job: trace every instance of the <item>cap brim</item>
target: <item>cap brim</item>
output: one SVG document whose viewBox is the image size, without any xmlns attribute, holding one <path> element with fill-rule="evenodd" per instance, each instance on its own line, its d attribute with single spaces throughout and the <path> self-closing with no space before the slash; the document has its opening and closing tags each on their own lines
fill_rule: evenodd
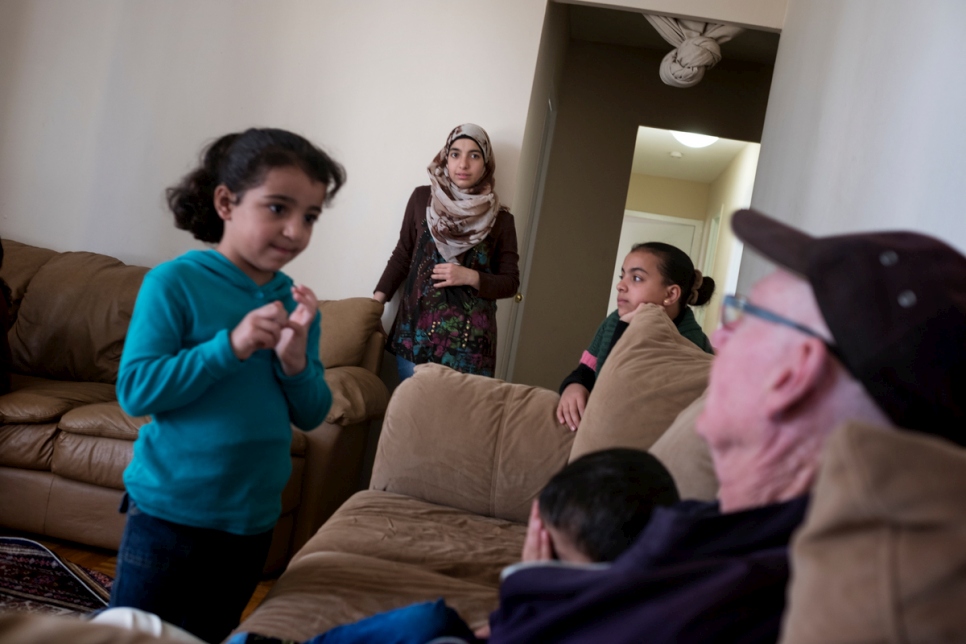
<svg viewBox="0 0 966 644">
<path fill-rule="evenodd" d="M 734 213 L 732 220 L 732 227 L 735 234 L 740 240 L 771 261 L 800 276 L 806 276 L 809 250 L 815 238 L 752 209 L 743 209 Z"/>
</svg>

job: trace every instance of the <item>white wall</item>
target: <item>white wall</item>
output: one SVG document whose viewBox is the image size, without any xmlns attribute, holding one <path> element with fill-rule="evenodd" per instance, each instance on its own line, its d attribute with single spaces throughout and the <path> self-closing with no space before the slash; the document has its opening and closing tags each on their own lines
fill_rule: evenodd
<svg viewBox="0 0 966 644">
<path fill-rule="evenodd" d="M 163 190 L 192 167 L 203 144 L 220 134 L 254 125 L 269 125 L 296 130 L 324 147 L 348 168 L 348 183 L 318 223 L 311 246 L 287 271 L 326 298 L 370 295 L 396 240 L 410 190 L 427 182 L 425 169 L 452 127 L 468 120 L 482 125 L 491 135 L 498 164 L 497 190 L 503 202 L 513 206 L 517 173 L 546 0 L 492 0 L 474 4 L 449 0 L 368 0 L 353 2 L 342 0 L 167 0 L 160 2 L 129 0 L 3 0 L 0 4 L 0 235 L 60 250 L 90 250 L 114 255 L 128 262 L 153 265 L 198 245 L 187 232 L 176 230 L 163 206 Z"/>
<path fill-rule="evenodd" d="M 762 139 L 760 163 L 752 203 L 756 208 L 816 235 L 868 229 L 910 229 L 933 234 L 966 251 L 966 76 L 963 72 L 966 49 L 962 29 L 966 22 L 966 4 L 960 0 L 790 0 L 780 43 Z M 743 257 L 740 286 L 744 291 L 769 268 L 748 250 Z"/>
</svg>

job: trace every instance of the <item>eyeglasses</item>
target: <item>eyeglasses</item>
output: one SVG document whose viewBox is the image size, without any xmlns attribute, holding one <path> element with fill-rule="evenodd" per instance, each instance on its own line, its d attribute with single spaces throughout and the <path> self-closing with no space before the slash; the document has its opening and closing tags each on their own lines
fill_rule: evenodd
<svg viewBox="0 0 966 644">
<path fill-rule="evenodd" d="M 816 331 L 806 326 L 763 308 L 757 306 L 749 302 L 745 297 L 733 295 L 725 295 L 722 306 L 722 325 L 726 328 L 732 328 L 747 314 L 764 320 L 791 328 L 822 341 L 832 355 L 842 361 L 842 357 L 837 347 Z"/>
</svg>

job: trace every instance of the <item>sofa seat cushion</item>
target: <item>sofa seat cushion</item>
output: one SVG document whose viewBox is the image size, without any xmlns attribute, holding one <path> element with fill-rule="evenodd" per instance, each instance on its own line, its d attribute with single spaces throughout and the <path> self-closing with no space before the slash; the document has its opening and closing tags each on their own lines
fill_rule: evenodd
<svg viewBox="0 0 966 644">
<path fill-rule="evenodd" d="M 316 552 L 338 552 L 361 555 L 417 566 L 446 576 L 498 587 L 500 573 L 503 568 L 518 561 L 526 530 L 524 525 L 500 519 L 486 517 L 392 493 L 373 490 L 367 490 L 355 494 L 328 520 L 296 556 L 296 560 Z"/>
<path fill-rule="evenodd" d="M 479 584 L 435 573 L 422 567 L 353 554 L 326 552 L 305 553 L 303 548 L 303 555 L 292 561 L 254 614 L 240 625 L 239 630 L 301 642 L 341 624 L 351 623 L 375 614 L 423 601 L 433 601 L 441 597 L 474 628 L 484 625 L 489 615 L 498 606 L 498 589 L 487 584 Z"/>
<path fill-rule="evenodd" d="M 132 417 L 126 414 L 115 400 L 111 402 L 97 403 L 75 408 L 64 414 L 57 427 L 64 432 L 96 438 L 106 438 L 133 441 L 137 439 L 140 428 L 151 421 L 150 416 Z M 307 440 L 303 432 L 293 428 L 293 438 L 291 452 L 293 456 L 304 457 L 307 446 Z"/>
<path fill-rule="evenodd" d="M 50 471 L 55 439 L 58 433 L 57 425 L 53 423 L 44 423 L 40 424 L 12 424 L 0 426 L 0 466 L 36 470 Z"/>
<path fill-rule="evenodd" d="M 11 392 L 0 397 L 0 419 L 5 423 L 42 423 L 57 422 L 67 411 L 83 405 L 110 401 L 116 399 L 115 388 L 112 384 L 89 382 L 62 381 L 15 374 L 11 378 Z"/>
<path fill-rule="evenodd" d="M 151 421 L 150 416 L 132 417 L 123 412 L 116 401 L 87 405 L 73 409 L 64 414 L 58 425 L 60 429 L 66 432 L 93 437 L 100 437 L 132 441 L 136 440 L 140 427 Z"/>
<path fill-rule="evenodd" d="M 133 455 L 133 442 L 129 439 L 108 438 L 69 433 L 61 431 L 55 439 L 54 453 L 51 462 L 51 471 L 61 477 L 80 482 L 120 490 L 124 489 L 123 474 Z"/>
</svg>

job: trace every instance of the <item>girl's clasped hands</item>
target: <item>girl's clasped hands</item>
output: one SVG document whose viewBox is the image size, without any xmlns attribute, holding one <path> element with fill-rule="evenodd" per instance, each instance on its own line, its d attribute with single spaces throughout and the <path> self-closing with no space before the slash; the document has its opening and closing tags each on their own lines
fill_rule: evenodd
<svg viewBox="0 0 966 644">
<path fill-rule="evenodd" d="M 292 287 L 293 298 L 299 304 L 290 316 L 279 300 L 250 311 L 233 330 L 230 335 L 231 346 L 239 360 L 247 360 L 255 351 L 273 348 L 281 363 L 285 376 L 293 376 L 303 371 L 307 363 L 306 350 L 308 331 L 317 311 L 318 301 L 313 291 L 308 286 L 298 285 Z"/>
</svg>

